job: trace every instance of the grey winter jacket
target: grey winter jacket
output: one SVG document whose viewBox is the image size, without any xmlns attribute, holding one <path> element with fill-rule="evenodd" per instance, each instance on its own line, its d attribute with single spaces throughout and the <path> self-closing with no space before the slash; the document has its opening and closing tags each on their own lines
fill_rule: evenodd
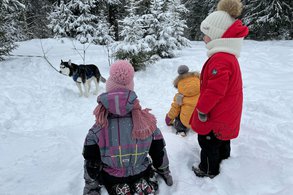
<svg viewBox="0 0 293 195">
<path fill-rule="evenodd" d="M 165 142 L 161 132 L 157 127 L 153 134 L 144 140 L 134 139 L 132 137 L 132 129 L 133 125 L 131 112 L 133 107 L 133 103 L 137 97 L 135 92 L 124 89 L 101 94 L 98 98 L 98 103 L 103 105 L 109 112 L 108 119 L 108 128 L 101 128 L 100 124 L 95 124 L 89 131 L 85 140 L 83 155 L 86 160 L 97 161 L 103 165 L 102 169 L 110 175 L 116 177 L 126 177 L 136 175 L 144 171 L 153 163 L 154 167 L 158 169 L 163 169 L 169 166 L 169 162 L 165 148 Z"/>
</svg>

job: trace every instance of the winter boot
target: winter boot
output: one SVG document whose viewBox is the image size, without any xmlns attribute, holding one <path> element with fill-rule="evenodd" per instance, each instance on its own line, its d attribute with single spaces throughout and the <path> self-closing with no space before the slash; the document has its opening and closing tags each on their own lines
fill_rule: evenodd
<svg viewBox="0 0 293 195">
<path fill-rule="evenodd" d="M 174 123 L 174 127 L 176 130 L 176 134 L 181 135 L 183 137 L 185 137 L 187 135 L 187 131 L 188 129 L 184 126 L 182 122 L 181 122 L 179 117 L 177 117 L 176 119 L 175 117 Z"/>
<path fill-rule="evenodd" d="M 177 131 L 176 134 L 182 136 L 182 137 L 186 137 L 187 135 L 188 134 L 184 131 Z"/>
<path fill-rule="evenodd" d="M 208 177 L 212 179 L 217 175 L 214 175 L 208 174 L 203 171 L 199 168 L 194 166 L 192 166 L 192 169 L 196 176 L 201 177 Z"/>
<path fill-rule="evenodd" d="M 123 183 L 121 184 L 117 184 L 112 187 L 112 189 L 115 195 L 131 195 L 131 191 L 130 187 L 127 183 Z"/>
<path fill-rule="evenodd" d="M 92 182 L 86 181 L 85 186 L 83 191 L 83 195 L 100 195 L 100 191 L 101 187 L 98 183 L 99 182 L 93 181 Z"/>
<path fill-rule="evenodd" d="M 168 186 L 172 186 L 173 184 L 173 179 L 171 175 L 170 176 L 170 171 L 168 166 L 167 168 L 159 169 L 156 170 L 155 172 L 156 172 L 163 178 L 165 182 Z"/>
<path fill-rule="evenodd" d="M 140 179 L 133 184 L 133 189 L 136 194 L 141 195 L 153 195 L 155 191 L 153 186 L 149 183 L 143 178 Z"/>
<path fill-rule="evenodd" d="M 150 185 L 152 185 L 154 190 L 157 191 L 158 191 L 159 186 L 158 183 L 157 179 L 154 173 L 147 179 L 149 180 L 147 180 Z"/>
</svg>

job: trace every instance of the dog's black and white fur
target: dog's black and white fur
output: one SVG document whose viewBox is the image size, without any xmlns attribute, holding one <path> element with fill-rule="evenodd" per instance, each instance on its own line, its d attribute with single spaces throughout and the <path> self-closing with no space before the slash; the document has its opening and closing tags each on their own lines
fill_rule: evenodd
<svg viewBox="0 0 293 195">
<path fill-rule="evenodd" d="M 78 65 L 71 62 L 71 59 L 67 62 L 61 60 L 60 67 L 60 73 L 72 77 L 76 84 L 79 90 L 81 96 L 85 95 L 84 96 L 88 97 L 89 95 L 91 81 L 94 81 L 96 88 L 95 92 L 93 93 L 96 95 L 98 94 L 99 82 L 100 80 L 104 83 L 107 82 L 105 78 L 101 76 L 100 72 L 97 66 L 93 64 L 83 65 Z M 82 83 L 84 87 L 84 92 L 83 92 L 81 84 Z"/>
</svg>

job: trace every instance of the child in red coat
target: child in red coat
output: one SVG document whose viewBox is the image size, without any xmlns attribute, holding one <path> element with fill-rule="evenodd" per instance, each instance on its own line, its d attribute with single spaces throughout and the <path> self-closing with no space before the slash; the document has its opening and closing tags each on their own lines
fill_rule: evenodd
<svg viewBox="0 0 293 195">
<path fill-rule="evenodd" d="M 234 19 L 241 14 L 242 6 L 240 0 L 221 0 L 217 6 L 217 10 L 209 15 L 201 24 L 200 29 L 204 34 L 204 41 L 208 50 L 207 54 L 209 58 L 205 63 L 201 72 L 201 77 L 200 96 L 190 121 L 191 126 L 194 131 L 198 133 L 198 141 L 201 148 L 201 152 L 200 157 L 201 161 L 198 167 L 192 167 L 195 174 L 200 177 L 207 176 L 211 178 L 219 174 L 220 164 L 223 159 L 227 159 L 230 155 L 230 140 L 237 137 L 239 133 L 243 99 L 241 70 L 237 59 L 239 56 L 243 38 L 248 35 L 248 28 L 242 25 L 242 21 Z"/>
</svg>

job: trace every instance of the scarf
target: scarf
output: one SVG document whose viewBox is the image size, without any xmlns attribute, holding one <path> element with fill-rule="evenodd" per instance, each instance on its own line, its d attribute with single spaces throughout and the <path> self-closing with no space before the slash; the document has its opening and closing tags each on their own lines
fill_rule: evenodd
<svg viewBox="0 0 293 195">
<path fill-rule="evenodd" d="M 213 40 L 206 45 L 206 46 L 208 50 L 207 54 L 208 56 L 209 57 L 216 53 L 220 52 L 224 52 L 229 53 L 234 55 L 238 58 L 240 55 L 241 45 L 242 47 L 243 38 L 220 38 L 222 39 L 217 39 Z"/>
<path fill-rule="evenodd" d="M 132 119 L 133 123 L 132 136 L 133 139 L 139 139 L 143 140 L 147 138 L 153 134 L 153 133 L 157 128 L 156 123 L 157 121 L 154 115 L 148 112 L 152 109 L 142 109 L 140 105 L 138 100 L 136 99 L 133 106 L 132 113 Z M 97 107 L 95 109 L 93 113 L 95 115 L 96 119 L 96 125 L 100 125 L 103 129 L 108 127 L 108 122 L 107 118 L 109 112 L 100 102 Z"/>
</svg>

